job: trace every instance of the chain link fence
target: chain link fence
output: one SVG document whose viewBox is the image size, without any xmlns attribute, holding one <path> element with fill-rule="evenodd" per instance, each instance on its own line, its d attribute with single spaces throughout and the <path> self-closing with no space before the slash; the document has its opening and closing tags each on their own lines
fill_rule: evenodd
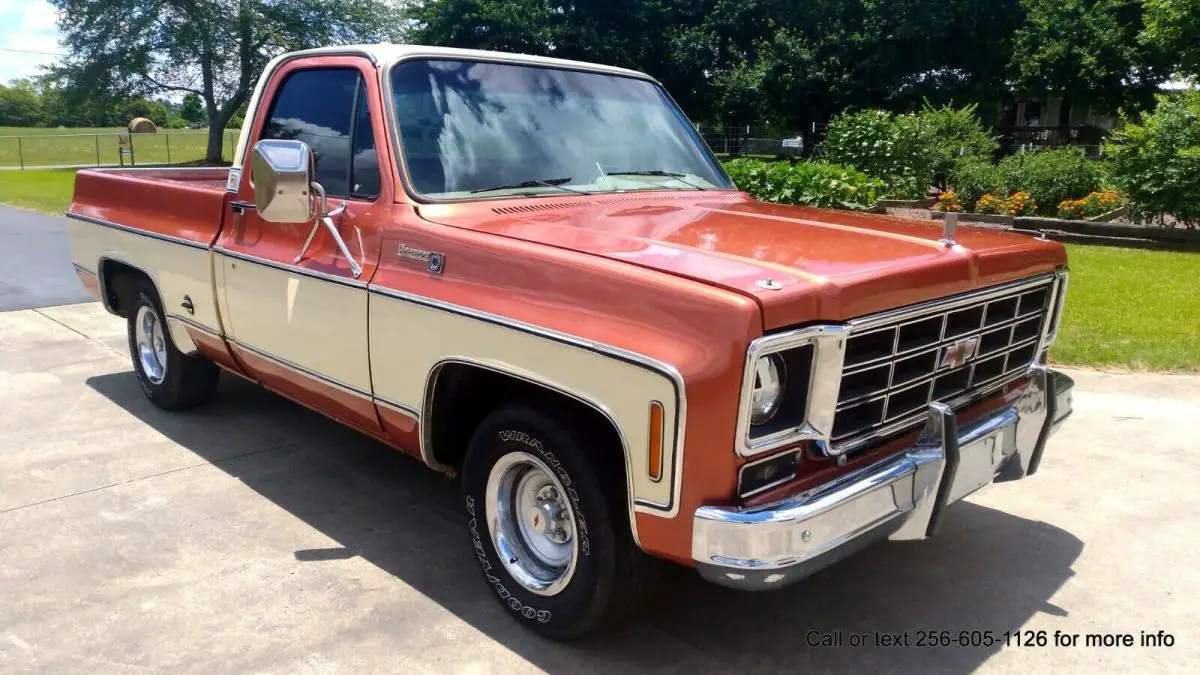
<svg viewBox="0 0 1200 675">
<path fill-rule="evenodd" d="M 103 133 L 79 133 L 0 136 L 0 169 L 80 168 L 98 166 L 139 166 L 179 164 L 203 160 L 206 154 L 208 139 L 208 131 L 171 130 L 152 134 L 136 134 L 115 132 Z M 225 158 L 232 157 L 240 130 L 228 129 L 224 134 L 223 149 Z"/>
<path fill-rule="evenodd" d="M 714 153 L 728 156 L 757 155 L 786 157 L 800 157 L 809 155 L 824 136 L 826 128 L 825 123 L 814 123 L 805 131 L 783 132 L 748 126 L 713 126 L 697 125 L 697 130 Z"/>
<path fill-rule="evenodd" d="M 1101 159 L 1104 155 L 1103 144 L 1111 134 L 1111 130 L 1088 126 L 1083 127 L 1059 128 L 1037 127 L 1008 129 L 1001 132 L 997 137 L 1002 154 L 1011 154 L 1045 148 L 1055 148 L 1067 146 L 1080 148 L 1086 155 L 1094 159 Z"/>
<path fill-rule="evenodd" d="M 810 157 L 826 135 L 827 123 L 814 123 L 802 131 L 783 132 L 750 126 L 717 126 L 697 125 L 697 131 L 715 154 L 732 157 L 750 155 L 777 157 Z M 1111 132 L 1093 127 L 1062 129 L 1055 128 L 993 129 L 1002 156 L 1037 149 L 1069 146 L 1079 148 L 1088 156 L 1095 159 L 1104 158 L 1103 143 Z"/>
</svg>

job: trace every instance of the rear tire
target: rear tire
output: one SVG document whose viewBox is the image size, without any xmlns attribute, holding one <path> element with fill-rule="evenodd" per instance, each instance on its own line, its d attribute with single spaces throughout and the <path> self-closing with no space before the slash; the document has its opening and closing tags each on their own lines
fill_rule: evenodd
<svg viewBox="0 0 1200 675">
<path fill-rule="evenodd" d="M 159 296 L 154 286 L 148 279 L 143 278 L 132 283 L 130 291 L 131 302 L 127 304 L 128 342 L 135 373 L 140 386 L 147 397 L 154 405 L 164 410 L 179 411 L 193 408 L 208 402 L 215 394 L 220 372 L 219 366 L 203 356 L 188 356 L 179 351 L 172 341 Z"/>
<path fill-rule="evenodd" d="M 629 619 L 638 608 L 655 561 L 636 547 L 630 533 L 628 507 L 620 497 L 624 490 L 604 485 L 605 476 L 597 471 L 597 448 L 592 448 L 548 414 L 528 406 L 516 405 L 496 410 L 483 420 L 469 442 L 462 472 L 462 486 L 472 547 L 485 579 L 497 599 L 516 620 L 545 637 L 556 640 L 570 640 Z"/>
</svg>

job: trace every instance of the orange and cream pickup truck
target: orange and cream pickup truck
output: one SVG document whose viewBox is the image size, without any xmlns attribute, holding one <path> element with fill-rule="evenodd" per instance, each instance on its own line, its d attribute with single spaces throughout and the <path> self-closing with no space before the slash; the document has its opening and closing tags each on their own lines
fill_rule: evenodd
<svg viewBox="0 0 1200 675">
<path fill-rule="evenodd" d="M 126 319 L 134 373 L 150 401 L 167 410 L 196 407 L 213 396 L 221 370 L 247 378 L 381 441 L 461 481 L 465 555 L 477 559 L 487 586 L 518 621 L 551 638 L 566 639 L 627 617 L 652 582 L 655 558 L 693 567 L 714 583 L 751 590 L 782 588 L 872 542 L 932 537 L 947 507 L 987 484 L 1034 474 L 1048 438 L 1071 412 L 1072 381 L 1044 365 L 1059 323 L 1068 277 L 1063 246 L 1041 238 L 883 216 L 761 203 L 738 191 L 662 86 L 645 74 L 607 66 L 518 55 L 378 44 L 289 53 L 270 62 L 253 95 L 231 168 L 81 170 L 69 210 L 72 255 L 80 277 L 110 312 Z"/>
</svg>

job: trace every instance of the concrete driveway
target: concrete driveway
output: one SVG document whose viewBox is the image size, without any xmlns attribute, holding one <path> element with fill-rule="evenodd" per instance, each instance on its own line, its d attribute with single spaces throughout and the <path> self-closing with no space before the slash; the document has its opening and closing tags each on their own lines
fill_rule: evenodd
<svg viewBox="0 0 1200 675">
<path fill-rule="evenodd" d="M 1040 474 L 1026 481 L 993 487 L 952 508 L 935 541 L 877 546 L 803 583 L 771 594 L 744 594 L 707 585 L 686 569 L 669 573 L 643 619 L 622 634 L 568 646 L 546 642 L 517 627 L 480 582 L 453 485 L 409 459 L 295 405 L 229 376 L 215 405 L 187 414 L 165 414 L 147 404 L 130 371 L 122 322 L 89 304 L 0 314 L 0 671 L 5 672 L 618 672 L 992 672 L 1194 671 L 1200 622 L 1197 528 L 1200 505 L 1200 378 L 1074 373 L 1078 381 L 1077 412 L 1050 446 Z M 807 631 L 875 634 L 926 631 L 1016 631 L 1047 631 L 1047 647 L 806 647 Z M 1174 647 L 1087 647 L 1084 634 L 1172 633 Z M 1081 635 L 1075 647 L 1054 647 L 1055 631 Z"/>
</svg>

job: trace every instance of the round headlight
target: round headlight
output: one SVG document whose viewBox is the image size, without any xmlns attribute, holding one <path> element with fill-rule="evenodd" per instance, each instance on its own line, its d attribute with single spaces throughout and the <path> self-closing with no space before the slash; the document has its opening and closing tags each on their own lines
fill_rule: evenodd
<svg viewBox="0 0 1200 675">
<path fill-rule="evenodd" d="M 784 367 L 781 359 L 775 355 L 759 358 L 755 366 L 754 386 L 751 395 L 751 407 L 750 420 L 752 425 L 761 425 L 770 420 L 780 408 L 784 387 Z"/>
</svg>

